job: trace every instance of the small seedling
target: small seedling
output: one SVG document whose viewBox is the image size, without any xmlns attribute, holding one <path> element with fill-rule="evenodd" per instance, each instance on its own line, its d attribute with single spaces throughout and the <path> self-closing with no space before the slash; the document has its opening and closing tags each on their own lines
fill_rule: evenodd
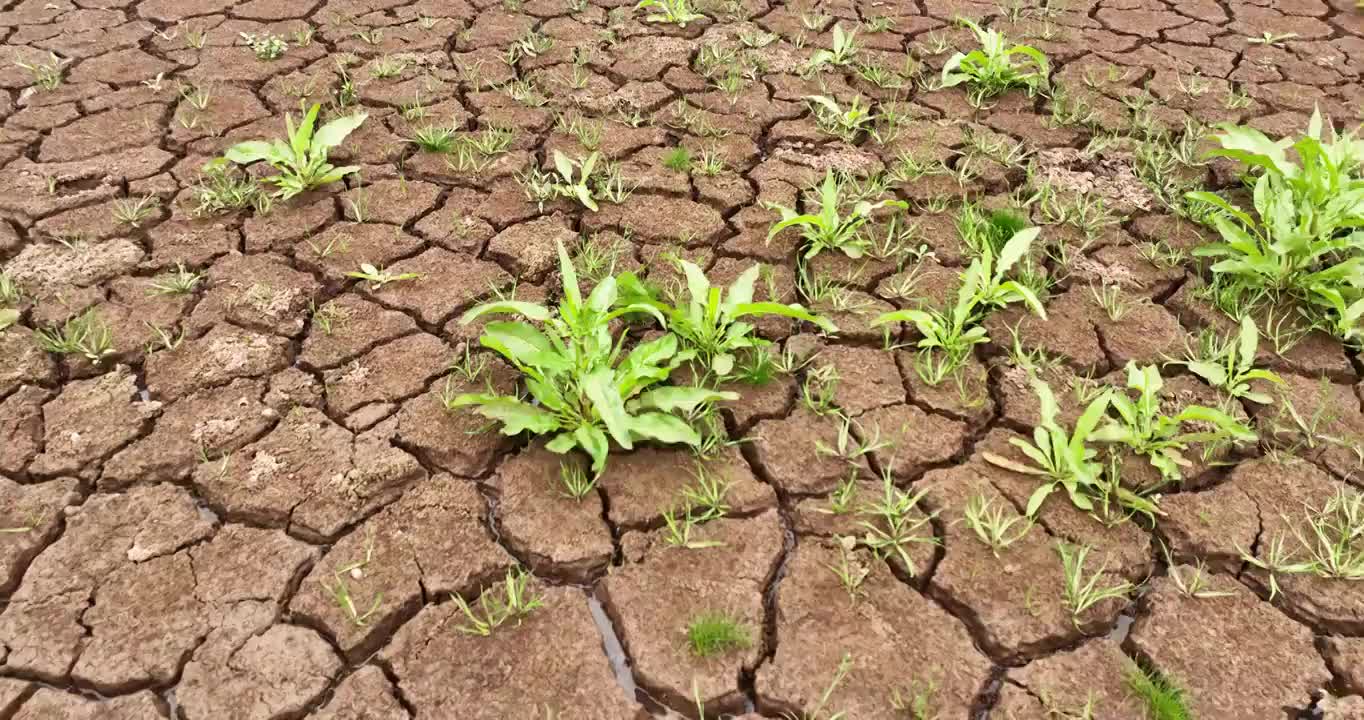
<svg viewBox="0 0 1364 720">
<path fill-rule="evenodd" d="M 690 151 L 685 147 L 680 146 L 670 150 L 665 154 L 663 162 L 664 166 L 672 170 L 684 173 L 690 172 L 692 165 L 692 157 Z"/>
<path fill-rule="evenodd" d="M 415 280 L 423 276 L 419 273 L 408 273 L 394 274 L 368 263 L 362 263 L 359 271 L 346 272 L 345 276 L 370 282 L 370 290 L 378 290 L 391 283 L 395 282 Z"/>
<path fill-rule="evenodd" d="M 910 577 L 918 576 L 918 569 L 909 552 L 909 546 L 916 544 L 938 545 L 939 541 L 932 533 L 931 522 L 939 512 L 924 513 L 918 506 L 927 491 L 921 490 L 912 495 L 895 487 L 891 473 L 885 472 L 883 478 L 883 493 L 879 499 L 864 506 L 858 513 L 873 520 L 858 523 L 867 531 L 859 541 L 881 559 L 895 558 L 899 560 Z M 927 536 L 921 533 L 926 527 L 928 531 Z"/>
<path fill-rule="evenodd" d="M 858 51 L 858 48 L 855 41 L 856 31 L 846 32 L 842 29 L 841 24 L 836 23 L 832 31 L 832 42 L 830 48 L 816 51 L 812 56 L 807 67 L 809 72 L 818 71 L 826 65 L 845 66 L 852 63 Z"/>
<path fill-rule="evenodd" d="M 560 492 L 563 496 L 580 502 L 595 489 L 598 481 L 598 476 L 594 475 L 589 476 L 586 470 L 580 463 L 568 461 L 560 462 L 559 472 L 560 486 Z"/>
<path fill-rule="evenodd" d="M 61 329 L 41 330 L 35 331 L 33 336 L 35 341 L 42 350 L 55 354 L 69 354 L 82 356 L 96 365 L 113 352 L 111 330 L 92 308 L 80 315 L 67 320 Z"/>
<path fill-rule="evenodd" d="M 1191 354 L 1187 360 L 1180 362 L 1210 385 L 1235 398 L 1243 398 L 1262 405 L 1272 404 L 1273 400 L 1268 394 L 1251 390 L 1251 383 L 1258 380 L 1282 386 L 1283 380 L 1274 372 L 1253 367 L 1257 355 L 1259 335 L 1253 318 L 1246 314 L 1241 320 L 1239 333 L 1236 339 L 1222 343 L 1210 342 L 1197 357 Z"/>
<path fill-rule="evenodd" d="M 62 84 L 65 67 L 71 60 L 61 58 L 53 52 L 49 52 L 49 61 L 37 63 L 15 62 L 16 66 L 28 72 L 32 78 L 34 87 L 47 91 L 54 90 Z"/>
<path fill-rule="evenodd" d="M 839 138 L 848 143 L 854 142 L 860 134 L 869 128 L 876 119 L 860 96 L 856 96 L 846 108 L 840 105 L 835 99 L 820 95 L 811 95 L 804 98 L 810 103 L 814 113 L 817 125 L 821 131 Z"/>
<path fill-rule="evenodd" d="M 892 207 L 904 210 L 908 209 L 907 202 L 891 199 L 883 199 L 874 203 L 864 200 L 857 202 L 848 216 L 840 215 L 840 195 L 844 188 L 831 169 L 827 171 L 819 192 L 819 212 L 802 214 L 784 206 L 772 205 L 767 206 L 779 212 L 782 219 L 770 229 L 767 238 L 768 242 L 787 227 L 797 227 L 807 244 L 802 258 L 809 260 L 826 250 L 839 250 L 852 259 L 861 258 L 871 242 L 861 234 L 860 229 L 871 219 L 872 213 L 884 207 Z"/>
<path fill-rule="evenodd" d="M 727 497 L 732 484 L 727 478 L 706 470 L 704 464 L 698 462 L 693 471 L 693 483 L 682 489 L 682 498 L 688 508 L 700 510 L 698 521 L 703 522 L 724 517 L 731 509 Z"/>
<path fill-rule="evenodd" d="M 693 655 L 700 658 L 706 658 L 751 646 L 751 630 L 732 617 L 723 613 L 705 613 L 690 621 L 687 627 L 688 646 Z"/>
<path fill-rule="evenodd" d="M 135 200 L 130 198 L 115 200 L 113 204 L 113 215 L 116 222 L 136 228 L 140 227 L 141 223 L 154 215 L 160 206 L 160 201 L 159 197 L 148 195 Z"/>
<path fill-rule="evenodd" d="M 183 263 L 177 263 L 175 271 L 162 276 L 150 283 L 149 294 L 162 295 L 185 295 L 193 292 L 204 279 L 206 273 L 200 272 L 195 272 L 187 270 Z"/>
<path fill-rule="evenodd" d="M 835 539 L 838 546 L 840 557 L 838 565 L 825 565 L 838 579 L 840 584 L 848 594 L 850 603 L 855 603 L 861 592 L 861 586 L 872 570 L 857 556 L 856 549 L 858 542 L 857 538 L 848 536 L 837 536 Z"/>
<path fill-rule="evenodd" d="M 269 198 L 255 181 L 248 176 L 233 170 L 231 164 L 224 158 L 218 158 L 209 162 L 202 167 L 198 183 L 190 188 L 191 196 L 194 202 L 193 216 L 200 217 L 238 210 L 251 207 L 268 209 Z"/>
<path fill-rule="evenodd" d="M 435 154 L 448 154 L 452 152 L 457 144 L 455 131 L 451 127 L 439 126 L 431 126 L 415 130 L 411 142 L 416 145 L 423 152 Z"/>
<path fill-rule="evenodd" d="M 238 35 L 260 61 L 271 61 L 283 56 L 288 49 L 288 45 L 284 38 L 270 33 L 257 34 L 242 32 Z"/>
<path fill-rule="evenodd" d="M 308 190 L 339 181 L 347 175 L 359 171 L 359 166 L 336 167 L 327 162 L 328 153 L 338 146 L 367 119 L 367 113 L 362 113 L 335 119 L 314 131 L 320 104 L 314 104 L 296 129 L 291 114 L 286 114 L 286 128 L 287 142 L 277 139 L 271 142 L 251 141 L 240 143 L 229 148 L 224 156 L 229 161 L 245 166 L 262 160 L 280 172 L 263 180 L 278 187 L 275 197 L 285 200 Z"/>
<path fill-rule="evenodd" d="M 853 667 L 853 660 L 851 654 L 844 653 L 830 683 L 824 690 L 815 706 L 808 711 L 800 714 L 786 713 L 783 717 L 787 720 L 853 720 L 844 712 L 829 712 L 827 709 L 834 694 L 850 673 Z"/>
<path fill-rule="evenodd" d="M 693 516 L 691 507 L 686 507 L 680 512 L 670 509 L 661 514 L 665 524 L 664 540 L 670 545 L 687 549 L 703 549 L 723 546 L 724 542 L 714 541 L 693 540 L 691 536 L 692 530 L 700 525 L 705 521 L 703 517 Z"/>
<path fill-rule="evenodd" d="M 504 582 L 480 594 L 476 608 L 468 603 L 458 594 L 451 595 L 451 599 L 464 615 L 466 623 L 455 628 L 459 632 L 469 635 L 485 637 L 490 636 L 494 630 L 509 622 L 514 622 L 517 626 L 535 610 L 543 607 L 543 599 L 529 592 L 528 585 L 531 575 L 518 567 L 508 570 Z"/>
<path fill-rule="evenodd" d="M 688 23 L 705 18 L 705 15 L 694 12 L 691 7 L 689 0 L 640 0 L 635 9 L 654 9 L 658 11 L 648 13 L 645 18 L 646 22 L 675 24 L 684 29 Z"/>
<path fill-rule="evenodd" d="M 1032 518 L 1006 509 L 1007 502 L 996 504 L 995 498 L 987 497 L 984 493 L 978 492 L 970 497 L 964 511 L 965 521 L 981 541 L 991 549 L 996 558 L 1000 557 L 1000 552 L 1027 535 L 1034 525 Z"/>
<path fill-rule="evenodd" d="M 1292 32 L 1275 34 L 1269 31 L 1264 31 L 1260 37 L 1247 37 L 1247 44 L 1258 44 L 1266 46 L 1276 46 L 1288 40 L 1299 37 L 1298 33 Z"/>
<path fill-rule="evenodd" d="M 1063 541 L 1057 543 L 1057 550 L 1062 562 L 1064 579 L 1063 600 L 1065 606 L 1071 613 L 1073 623 L 1078 627 L 1083 614 L 1098 604 L 1111 599 L 1125 599 L 1134 588 L 1130 582 L 1124 581 L 1116 585 L 1100 588 L 1098 584 L 1107 568 L 1106 563 L 1091 575 L 1087 574 L 1084 566 L 1088 555 L 1093 549 L 1087 545 L 1072 545 Z"/>
</svg>

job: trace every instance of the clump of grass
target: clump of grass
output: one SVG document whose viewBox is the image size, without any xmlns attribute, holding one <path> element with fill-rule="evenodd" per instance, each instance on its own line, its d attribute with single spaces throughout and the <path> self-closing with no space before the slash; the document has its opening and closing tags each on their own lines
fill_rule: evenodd
<svg viewBox="0 0 1364 720">
<path fill-rule="evenodd" d="M 509 622 L 518 625 L 535 610 L 543 606 L 543 600 L 529 591 L 528 585 L 531 575 L 520 568 L 509 569 L 502 584 L 486 590 L 479 596 L 476 607 L 472 606 L 456 593 L 451 598 L 465 617 L 466 623 L 455 628 L 461 633 L 483 637 L 490 636 L 495 629 Z"/>
<path fill-rule="evenodd" d="M 60 329 L 39 330 L 34 333 L 35 341 L 41 349 L 49 353 L 67 355 L 79 355 L 94 363 L 98 363 L 114 352 L 112 345 L 112 333 L 108 326 L 98 315 L 95 310 L 92 309 L 65 322 Z"/>
<path fill-rule="evenodd" d="M 723 613 L 705 613 L 692 620 L 687 627 L 688 648 L 696 657 L 705 658 L 750 647 L 752 642 L 750 629 L 730 616 Z"/>
<path fill-rule="evenodd" d="M 672 170 L 685 173 L 690 171 L 692 164 L 692 156 L 690 151 L 685 147 L 679 146 L 670 150 L 665 154 L 663 162 L 666 167 Z"/>
<path fill-rule="evenodd" d="M 1146 718 L 1152 720 L 1190 720 L 1192 715 L 1186 704 L 1183 690 L 1160 672 L 1133 664 L 1125 679 L 1127 687 L 1134 697 L 1146 707 Z"/>
</svg>

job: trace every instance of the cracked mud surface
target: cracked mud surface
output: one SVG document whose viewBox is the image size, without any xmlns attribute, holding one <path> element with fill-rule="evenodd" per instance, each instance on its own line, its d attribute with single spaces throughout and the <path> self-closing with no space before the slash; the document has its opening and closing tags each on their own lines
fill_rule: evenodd
<svg viewBox="0 0 1364 720">
<path fill-rule="evenodd" d="M 1196 462 L 1154 523 L 1108 525 L 1053 499 L 1028 535 L 996 557 L 959 519 L 975 493 L 1017 516 L 1036 484 L 982 460 L 1036 423 L 1038 406 L 1005 341 L 1061 359 L 1046 378 L 1057 388 L 1086 376 L 1118 382 L 1127 361 L 1158 362 L 1228 320 L 1197 297 L 1201 267 L 1154 262 L 1152 249 L 1197 247 L 1210 233 L 1170 215 L 1134 173 L 1131 146 L 1084 155 L 1093 134 L 1236 121 L 1279 135 L 1300 131 L 1314 105 L 1347 127 L 1362 120 L 1364 19 L 1351 0 L 1069 0 L 1022 12 L 974 0 L 730 0 L 698 4 L 710 17 L 681 28 L 648 23 L 619 0 L 3 0 L 0 20 L 0 264 L 23 291 L 19 322 L 0 336 L 0 720 L 359 720 L 695 717 L 698 695 L 710 717 L 814 712 L 846 656 L 851 667 L 821 708 L 860 720 L 906 717 L 894 704 L 928 687 L 935 717 L 1046 720 L 1097 702 L 1097 718 L 1144 718 L 1124 683 L 1134 660 L 1178 680 L 1201 719 L 1364 718 L 1364 585 L 1292 575 L 1272 599 L 1269 578 L 1240 558 L 1302 528 L 1301 511 L 1358 482 L 1360 455 L 1337 444 L 1317 444 L 1282 407 L 1236 407 L 1261 430 L 1260 446 Z M 773 279 L 758 298 L 794 302 L 799 238 L 789 231 L 766 242 L 775 203 L 789 206 L 830 167 L 865 174 L 891 168 L 903 154 L 976 169 L 968 187 L 936 174 L 891 186 L 918 226 L 916 267 L 823 253 L 811 266 L 848 286 L 843 301 L 810 303 L 843 329 L 832 339 L 764 318 L 759 333 L 812 363 L 765 385 L 725 384 L 743 398 L 722 410 L 736 444 L 698 467 L 684 450 L 645 448 L 613 458 L 596 491 L 576 503 L 557 492 L 558 459 L 539 444 L 488 433 L 481 417 L 444 407 L 444 394 L 516 387 L 516 371 L 494 360 L 476 381 L 449 371 L 478 336 L 458 315 L 499 291 L 537 302 L 559 293 L 554 240 L 617 248 L 616 267 L 670 283 L 665 251 L 682 251 L 720 284 L 760 261 Z M 954 220 L 961 197 L 1002 208 L 1025 181 L 1022 169 L 971 152 L 988 141 L 1021 142 L 1060 194 L 1104 201 L 1119 217 L 1084 244 L 1076 228 L 1033 215 L 1047 239 L 1080 245 L 1042 320 L 1009 309 L 986 322 L 992 338 L 952 384 L 925 384 L 909 351 L 884 351 L 875 314 L 951 297 L 969 257 Z M 283 114 L 341 93 L 343 66 L 369 119 L 331 158 L 363 172 L 260 213 L 194 215 L 192 192 L 203 164 L 237 141 L 279 137 Z M 1014 91 L 977 110 L 959 90 L 878 87 L 848 65 L 805 79 L 798 71 L 834 28 L 888 18 L 889 29 L 859 31 L 859 59 L 891 70 L 911 57 L 931 79 L 954 49 L 974 46 L 953 18 L 970 16 L 1048 53 L 1054 82 L 1095 112 L 1093 125 L 1054 123 L 1050 101 Z M 1364 439 L 1360 361 L 1319 331 L 1278 355 L 1262 342 L 1260 362 L 1285 376 L 1284 393 L 1323 437 Z M 851 471 L 858 505 L 882 492 L 881 473 L 917 492 L 938 545 L 913 545 L 911 564 L 844 551 L 837 538 L 867 531 L 834 497 Z M 627 201 L 590 213 L 569 202 L 528 203 L 515 175 L 560 151 L 579 156 L 587 137 L 637 187 Z M 848 145 L 820 132 L 803 96 L 864 97 L 907 118 L 894 139 Z M 520 564 L 544 606 L 484 638 L 464 634 L 455 596 L 474 602 Z M 1090 545 L 1105 582 L 1141 586 L 1074 619 L 1065 608 L 1057 541 Z M 815 449 L 836 442 L 840 423 L 801 404 L 801 382 L 826 365 L 841 377 L 830 402 L 885 444 L 850 464 Z M 700 473 L 728 482 L 727 516 L 698 529 L 699 550 L 668 545 L 664 517 Z M 441 123 L 462 136 L 508 127 L 511 145 L 474 172 L 414 147 L 413 131 Z M 114 351 L 100 362 L 42 352 L 33 336 L 90 310 L 110 326 Z M 751 633 L 747 647 L 704 660 L 686 651 L 686 625 L 701 613 L 726 613 Z M 730 94 L 700 72 L 701 55 L 765 36 L 759 72 Z M 679 146 L 724 162 L 715 175 L 666 168 L 666 152 Z M 1217 400 L 1196 378 L 1167 366 L 1167 390 L 1183 402 Z M 239 35 L 273 33 L 290 41 L 283 57 L 258 60 Z M 363 262 L 420 278 L 378 287 L 346 277 Z M 1217 597 L 1189 598 L 1174 583 L 1201 561 Z M 1089 287 L 1116 285 L 1133 303 L 1122 318 L 1110 318 Z M 18 63 L 39 64 L 62 58 L 62 83 L 43 90 Z M 156 285 L 180 267 L 204 276 L 189 294 L 158 293 Z M 510 65 L 503 58 L 532 30 L 554 42 Z M 1195 171 L 1207 186 L 1232 185 L 1230 166 L 1216 162 Z M 116 219 L 123 202 L 156 198 L 135 225 Z M 834 568 L 866 574 L 851 598 Z M 543 96 L 527 104 L 506 91 L 526 82 Z M 1069 392 L 1059 408 L 1067 424 L 1082 410 Z M 600 132 L 568 133 L 563 112 Z M 336 592 L 346 591 L 363 619 L 344 613 Z M 1134 114 L 1143 90 L 1156 102 Z"/>
</svg>

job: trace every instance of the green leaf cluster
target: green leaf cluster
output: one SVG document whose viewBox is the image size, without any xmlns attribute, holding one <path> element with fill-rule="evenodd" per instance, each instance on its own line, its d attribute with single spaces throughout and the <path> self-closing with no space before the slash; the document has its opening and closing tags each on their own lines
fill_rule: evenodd
<svg viewBox="0 0 1364 720">
<path fill-rule="evenodd" d="M 1273 140 L 1254 128 L 1223 124 L 1215 138 L 1222 147 L 1208 154 L 1240 161 L 1252 178 L 1253 215 L 1214 194 L 1202 191 L 1187 193 L 1186 198 L 1212 207 L 1210 221 L 1222 240 L 1197 249 L 1195 255 L 1215 259 L 1212 269 L 1220 283 L 1241 287 L 1251 294 L 1274 299 L 1287 295 L 1303 303 L 1303 312 L 1314 322 L 1347 342 L 1359 344 L 1362 339 L 1358 321 L 1364 313 L 1364 206 L 1364 142 L 1350 134 L 1324 133 L 1322 116 L 1314 110 L 1305 135 Z"/>
<path fill-rule="evenodd" d="M 946 88 L 968 83 L 970 98 L 977 103 L 1014 87 L 1026 87 L 1031 95 L 1047 84 L 1049 76 L 1049 64 L 1044 54 L 1036 48 L 1025 45 L 1011 45 L 1001 33 L 993 29 L 985 30 L 969 19 L 959 18 L 958 22 L 972 30 L 981 47 L 968 53 L 956 52 L 944 65 L 941 76 L 941 85 Z"/>
<path fill-rule="evenodd" d="M 610 326 L 615 319 L 634 314 L 650 315 L 666 327 L 667 319 L 652 303 L 623 301 L 616 277 L 603 278 L 587 298 L 582 297 L 574 267 L 562 243 L 557 243 L 564 295 L 556 311 L 538 304 L 511 300 L 487 303 L 469 310 L 461 320 L 466 324 L 485 315 L 510 315 L 523 320 L 488 322 L 479 342 L 508 359 L 522 374 L 529 398 L 477 393 L 459 395 L 449 403 L 451 407 L 473 406 L 477 412 L 502 424 L 502 434 L 515 435 L 522 432 L 550 436 L 547 449 L 564 454 L 578 447 L 592 458 L 592 470 L 598 474 L 604 469 L 611 443 L 628 450 L 641 441 L 697 446 L 702 439 L 697 431 L 674 412 L 689 413 L 706 403 L 737 399 L 736 393 L 663 384 L 675 369 L 696 357 L 696 349 L 680 348 L 677 334 L 668 333 L 624 351 L 624 336 L 613 336 Z"/>
<path fill-rule="evenodd" d="M 802 258 L 809 260 L 826 250 L 839 250 L 852 259 L 862 258 L 871 242 L 861 231 L 862 226 L 870 220 L 873 213 L 883 207 L 908 208 L 907 202 L 896 200 L 883 200 L 873 203 L 865 200 L 857 202 L 848 216 L 840 213 L 840 197 L 842 186 L 831 168 L 827 172 L 819 191 L 819 212 L 802 214 L 790 208 L 774 204 L 768 206 L 780 212 L 781 220 L 772 226 L 767 237 L 768 242 L 779 233 L 789 227 L 798 227 L 807 245 Z"/>
<path fill-rule="evenodd" d="M 315 128 L 320 105 L 314 104 L 296 128 L 291 114 L 286 114 L 286 140 L 242 142 L 228 149 L 223 157 L 232 162 L 243 165 L 264 161 L 279 172 L 263 180 L 278 187 L 275 197 L 286 200 L 310 189 L 341 180 L 345 175 L 359 171 L 359 166 L 336 167 L 327 162 L 329 152 L 338 146 L 367 119 L 367 113 L 362 113 L 335 119 L 319 128 Z"/>
</svg>

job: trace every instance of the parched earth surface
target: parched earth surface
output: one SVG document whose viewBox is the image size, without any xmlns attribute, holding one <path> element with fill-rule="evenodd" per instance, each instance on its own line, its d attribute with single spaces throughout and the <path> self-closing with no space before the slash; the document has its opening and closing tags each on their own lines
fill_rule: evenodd
<svg viewBox="0 0 1364 720">
<path fill-rule="evenodd" d="M 1271 600 L 1269 578 L 1241 560 L 1300 528 L 1301 511 L 1356 483 L 1364 421 L 1359 358 L 1318 334 L 1260 359 L 1285 377 L 1279 406 L 1238 408 L 1260 431 L 1260 442 L 1190 468 L 1154 523 L 1103 524 L 1061 501 L 1048 502 L 1031 532 L 996 557 L 960 520 L 973 495 L 1016 516 L 1035 484 L 981 459 L 1036 423 L 1037 404 L 1007 352 L 1013 343 L 1057 357 L 1052 385 L 1083 376 L 1120 380 L 1124 364 L 1176 357 L 1201 329 L 1231 326 L 1195 293 L 1207 269 L 1160 259 L 1208 240 L 1207 232 L 1173 216 L 1135 172 L 1136 138 L 1221 122 L 1248 123 L 1275 136 L 1301 131 L 1315 105 L 1344 127 L 1361 121 L 1364 19 L 1351 0 L 1069 0 L 996 4 L 966 0 L 714 1 L 686 28 L 649 23 L 624 0 L 8 0 L 0 5 L 0 262 L 22 292 L 19 322 L 0 334 L 0 720 L 599 718 L 723 715 L 903 718 L 913 697 L 927 698 L 928 718 L 990 718 L 1145 717 L 1125 684 L 1134 660 L 1179 682 L 1200 719 L 1364 718 L 1364 584 L 1292 575 Z M 597 491 L 578 503 L 557 491 L 558 458 L 536 444 L 500 437 L 472 413 L 446 410 L 441 395 L 485 386 L 514 392 L 517 374 L 495 360 L 475 382 L 449 370 L 477 336 L 457 316 L 497 291 L 536 301 L 559 293 L 554 240 L 615 254 L 615 266 L 667 280 L 666 250 L 682 251 L 724 281 L 758 261 L 770 268 L 772 299 L 796 302 L 797 236 L 764 240 L 776 213 L 832 167 L 867 176 L 908 159 L 949 170 L 890 182 L 889 192 L 910 202 L 919 256 L 814 263 L 845 289 L 814 304 L 843 328 L 834 339 L 764 320 L 760 332 L 811 364 L 762 386 L 732 384 L 743 398 L 723 411 L 734 445 L 706 462 L 705 474 L 728 482 L 728 516 L 695 529 L 695 550 L 667 543 L 663 517 L 698 473 L 688 451 L 651 448 L 614 456 Z M 919 298 L 948 298 L 966 258 L 955 220 L 962 199 L 1012 207 L 1041 183 L 1106 208 L 1102 223 L 1032 206 L 1047 243 L 1070 246 L 1069 267 L 1048 300 L 1049 322 L 1005 312 L 988 323 L 993 338 L 952 383 L 925 384 L 909 351 L 886 351 L 871 317 Z M 194 213 L 201 166 L 239 140 L 279 137 L 285 114 L 312 102 L 361 106 L 370 117 L 332 157 L 363 169 L 346 181 L 257 212 Z M 973 17 L 1048 54 L 1057 101 L 1013 91 L 981 109 L 931 82 L 953 50 L 975 47 L 955 17 Z M 833 494 L 851 471 L 860 507 L 881 492 L 880 474 L 917 493 L 937 545 L 915 544 L 911 558 L 882 561 L 839 540 L 866 532 Z M 599 149 L 635 191 L 592 214 L 573 204 L 527 202 L 515 177 L 560 150 L 577 157 Z M 452 596 L 473 600 L 520 566 L 543 605 L 518 624 L 472 637 Z M 821 133 L 803 97 L 816 93 L 900 112 L 898 133 L 849 144 Z M 838 424 L 800 402 L 802 382 L 825 365 L 838 371 L 831 405 L 886 442 L 852 466 L 814 449 L 837 441 Z M 1063 605 L 1058 541 L 1087 544 L 1103 585 L 1131 582 L 1139 589 L 1073 618 Z M 42 352 L 33 337 L 90 310 L 111 329 L 113 352 L 100 361 Z M 410 143 L 415 130 L 439 124 L 463 136 L 506 128 L 509 147 L 462 164 Z M 701 661 L 685 650 L 688 622 L 721 612 L 749 631 L 749 646 Z M 813 53 L 859 23 L 857 62 L 802 76 Z M 1215 404 L 1216 393 L 1177 366 L 1165 367 L 1169 397 Z M 1188 170 L 1183 179 L 1215 188 L 1235 183 L 1233 167 L 1220 161 Z M 364 262 L 420 277 L 378 287 L 345 276 Z M 1099 281 L 1120 287 L 1130 311 L 1114 320 L 1089 288 Z M 284 38 L 283 56 L 259 60 L 241 34 Z M 202 277 L 187 294 L 158 291 L 178 268 Z M 663 164 L 677 146 L 691 150 L 691 172 Z M 1202 597 L 1180 591 L 1201 567 Z M 1097 155 L 1090 140 L 1117 134 Z M 851 594 L 838 574 L 862 578 Z"/>
</svg>

